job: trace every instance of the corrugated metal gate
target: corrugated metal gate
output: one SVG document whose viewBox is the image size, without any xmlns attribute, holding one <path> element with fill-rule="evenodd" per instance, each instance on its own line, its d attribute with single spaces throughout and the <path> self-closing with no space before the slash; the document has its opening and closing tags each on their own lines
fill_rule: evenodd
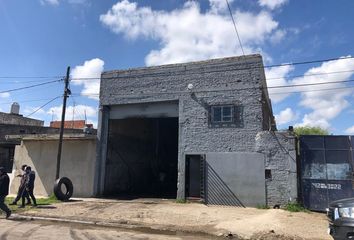
<svg viewBox="0 0 354 240">
<path fill-rule="evenodd" d="M 354 157 L 354 136 L 300 136 L 300 162 L 301 176 L 300 185 L 303 203 L 305 207 L 311 210 L 323 211 L 327 208 L 329 203 L 335 200 L 346 198 L 354 196 L 354 181 L 353 161 Z"/>
</svg>

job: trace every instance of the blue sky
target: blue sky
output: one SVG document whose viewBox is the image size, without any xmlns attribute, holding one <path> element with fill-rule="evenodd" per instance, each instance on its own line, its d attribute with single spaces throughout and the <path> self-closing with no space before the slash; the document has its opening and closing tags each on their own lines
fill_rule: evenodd
<svg viewBox="0 0 354 240">
<path fill-rule="evenodd" d="M 68 101 L 67 120 L 87 118 L 89 122 L 97 124 L 97 116 L 99 81 L 94 79 L 82 81 L 78 79 L 87 78 L 98 78 L 101 71 L 182 62 L 237 55 L 242 53 L 235 34 L 225 0 L 208 0 L 192 1 L 172 0 L 154 1 L 143 0 L 139 1 L 127 0 L 114 1 L 72 0 L 34 0 L 30 1 L 10 0 L 0 2 L 0 111 L 9 112 L 11 102 L 17 101 L 21 107 L 20 113 L 26 116 L 45 104 L 49 103 L 30 117 L 46 120 L 46 125 L 52 120 L 60 120 L 61 106 L 62 82 L 55 82 L 41 86 L 18 91 L 6 92 L 7 90 L 61 79 L 65 74 L 67 66 L 71 66 L 72 72 L 71 90 L 74 94 Z M 354 16 L 351 12 L 354 8 L 354 1 L 344 0 L 340 2 L 327 0 L 310 1 L 306 0 L 229 0 L 246 54 L 259 53 L 263 55 L 265 65 L 297 62 L 353 56 L 354 48 Z M 325 127 L 333 134 L 354 134 L 354 86 L 352 82 L 340 83 L 336 82 L 354 79 L 354 59 L 347 59 L 328 62 L 266 69 L 268 86 L 288 85 L 327 82 L 335 82 L 330 84 L 291 88 L 271 89 L 270 94 L 279 129 L 285 128 L 289 125 L 308 125 Z"/>
</svg>

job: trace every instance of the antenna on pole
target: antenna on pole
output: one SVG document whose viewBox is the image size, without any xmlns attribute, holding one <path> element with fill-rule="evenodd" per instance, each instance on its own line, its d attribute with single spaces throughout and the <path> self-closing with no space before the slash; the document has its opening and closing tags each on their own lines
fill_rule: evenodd
<svg viewBox="0 0 354 240">
<path fill-rule="evenodd" d="M 72 123 L 71 124 L 73 129 L 74 129 L 74 125 L 75 115 L 75 109 L 76 105 L 74 100 L 73 103 L 73 110 Z"/>
<path fill-rule="evenodd" d="M 85 123 L 85 125 L 87 121 L 86 110 L 85 108 L 84 111 Z"/>
<path fill-rule="evenodd" d="M 66 107 L 67 98 L 71 93 L 70 89 L 68 87 L 69 83 L 70 69 L 70 65 L 67 69 L 67 73 L 66 74 L 64 92 L 63 99 L 63 103 L 61 121 L 59 138 L 59 142 L 57 158 L 56 177 L 55 179 L 59 179 L 60 171 L 60 165 L 62 148 L 63 136 L 65 119 Z"/>
</svg>

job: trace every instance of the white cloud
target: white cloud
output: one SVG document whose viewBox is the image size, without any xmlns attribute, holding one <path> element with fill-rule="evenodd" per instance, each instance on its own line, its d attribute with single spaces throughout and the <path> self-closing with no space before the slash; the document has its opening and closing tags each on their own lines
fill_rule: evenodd
<svg viewBox="0 0 354 240">
<path fill-rule="evenodd" d="M 98 58 L 97 58 L 86 61 L 85 61 L 83 65 L 76 66 L 73 70 L 71 74 L 72 79 L 72 83 L 75 85 L 83 85 L 83 89 L 81 93 L 81 94 L 86 96 L 90 98 L 98 100 L 99 98 L 98 93 L 99 95 L 100 81 L 100 75 L 104 68 L 104 61 Z M 98 78 L 96 79 L 91 79 L 93 78 Z"/>
<path fill-rule="evenodd" d="M 280 125 L 286 124 L 297 119 L 297 114 L 290 108 L 286 108 L 286 109 L 280 112 L 279 114 L 275 115 L 276 123 Z"/>
<path fill-rule="evenodd" d="M 287 30 L 278 29 L 280 30 L 275 31 L 275 33 L 271 36 L 270 40 L 273 44 L 277 44 L 277 43 L 281 42 L 281 41 L 285 36 L 287 32 L 285 31 Z"/>
<path fill-rule="evenodd" d="M 55 6 L 59 5 L 59 0 L 40 0 L 40 3 L 43 5 L 47 4 L 51 5 L 55 5 Z"/>
<path fill-rule="evenodd" d="M 353 126 L 345 130 L 345 133 L 349 135 L 354 135 L 354 124 Z"/>
<path fill-rule="evenodd" d="M 269 87 L 280 86 L 284 86 L 289 84 L 289 83 L 286 79 L 287 75 L 292 71 L 295 70 L 293 66 L 288 65 L 288 66 L 269 68 L 265 69 L 265 71 L 267 82 L 267 86 Z M 277 103 L 283 100 L 291 94 L 288 93 L 282 93 L 285 92 L 284 88 L 269 88 L 268 91 L 271 99 L 273 103 Z"/>
<path fill-rule="evenodd" d="M 58 6 L 62 0 L 40 0 L 41 5 L 47 5 Z M 87 3 L 87 0 L 68 0 L 66 1 L 70 4 L 83 4 Z"/>
<path fill-rule="evenodd" d="M 349 88 L 345 88 L 346 83 L 331 83 L 333 84 L 316 85 L 312 86 L 296 87 L 296 91 L 309 91 L 301 93 L 301 100 L 299 104 L 301 106 L 312 110 L 312 112 L 304 115 L 301 125 L 314 126 L 319 126 L 325 128 L 330 128 L 330 121 L 339 115 L 349 104 L 346 98 L 352 94 L 353 94 L 353 90 Z M 307 84 L 343 81 L 348 80 L 353 74 L 350 70 L 354 69 L 354 59 L 344 59 L 342 60 L 337 60 L 323 63 L 321 66 L 312 68 L 306 72 L 304 77 L 297 78 L 292 81 L 291 84 Z M 339 72 L 342 71 L 348 71 L 343 73 L 331 74 L 324 74 L 330 72 Z M 344 88 L 343 89 L 324 91 L 329 88 Z M 312 75 L 314 74 L 322 74 L 320 75 Z"/>
<path fill-rule="evenodd" d="M 6 92 L 2 93 L 0 93 L 0 98 L 9 98 L 10 97 L 10 93 Z"/>
<path fill-rule="evenodd" d="M 87 118 L 96 119 L 98 114 L 97 108 L 91 107 L 93 106 L 83 105 L 78 105 L 76 106 L 68 106 L 66 109 L 65 119 L 68 121 L 73 120 L 85 120 L 85 114 Z M 61 106 L 51 107 L 46 113 L 52 115 L 54 120 L 59 121 L 61 120 L 62 108 L 62 104 Z"/>
<path fill-rule="evenodd" d="M 218 0 L 210 0 L 210 9 L 203 13 L 196 1 L 187 1 L 182 8 L 174 10 L 170 12 L 164 11 L 155 11 L 148 7 L 138 7 L 137 3 L 124 0 L 115 4 L 107 13 L 100 16 L 100 21 L 113 32 L 118 34 L 122 34 L 129 39 L 135 39 L 142 37 L 155 40 L 159 42 L 161 47 L 150 52 L 145 59 L 146 65 L 154 65 L 192 61 L 219 57 L 223 57 L 242 54 L 241 50 L 236 40 L 234 28 L 232 21 L 228 13 L 224 11 L 227 6 L 224 1 Z M 259 45 L 272 38 L 274 34 L 278 35 L 277 39 L 281 33 L 275 33 L 278 28 L 278 22 L 275 21 L 270 13 L 266 11 L 262 11 L 258 13 L 246 12 L 236 10 L 234 14 L 237 24 L 239 34 L 246 54 L 257 52 Z"/>
<path fill-rule="evenodd" d="M 210 7 L 210 11 L 214 13 L 219 13 L 219 12 L 221 13 L 225 11 L 229 11 L 228 10 L 227 2 L 224 0 L 209 0 Z M 235 0 L 229 0 L 229 4 L 230 4 Z"/>
<path fill-rule="evenodd" d="M 280 7 L 288 2 L 288 0 L 259 0 L 258 2 L 260 6 L 269 8 L 269 9 L 273 10 Z"/>
</svg>

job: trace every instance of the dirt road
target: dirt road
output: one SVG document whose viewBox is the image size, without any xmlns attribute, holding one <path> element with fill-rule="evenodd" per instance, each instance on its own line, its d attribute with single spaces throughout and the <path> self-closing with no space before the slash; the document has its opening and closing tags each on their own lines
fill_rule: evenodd
<svg viewBox="0 0 354 240">
<path fill-rule="evenodd" d="M 112 228 L 95 227 L 91 226 L 76 224 L 68 224 L 48 222 L 27 221 L 0 220 L 0 240 L 29 240 L 33 239 L 40 240 L 58 240 L 56 239 L 64 240 L 112 240 L 150 240 L 154 239 L 159 240 L 200 240 L 204 239 L 211 240 L 216 238 L 204 236 L 181 234 L 175 235 L 159 233 L 153 231 L 149 232 L 127 230 Z"/>
<path fill-rule="evenodd" d="M 175 203 L 171 201 L 155 200 L 139 200 L 121 201 L 113 200 L 94 199 L 89 200 L 56 204 L 54 209 L 38 209 L 26 213 L 30 215 L 49 217 L 57 217 L 69 219 L 82 220 L 109 223 L 116 223 L 128 226 L 134 225 L 140 227 L 174 231 L 205 233 L 216 236 L 232 233 L 246 239 L 271 239 L 275 236 L 277 237 L 273 239 L 294 239 L 317 240 L 331 240 L 331 237 L 327 235 L 327 229 L 328 223 L 325 214 L 315 213 L 292 213 L 282 210 L 273 209 L 265 210 L 250 208 L 242 208 L 211 206 L 196 203 L 182 204 Z"/>
</svg>

